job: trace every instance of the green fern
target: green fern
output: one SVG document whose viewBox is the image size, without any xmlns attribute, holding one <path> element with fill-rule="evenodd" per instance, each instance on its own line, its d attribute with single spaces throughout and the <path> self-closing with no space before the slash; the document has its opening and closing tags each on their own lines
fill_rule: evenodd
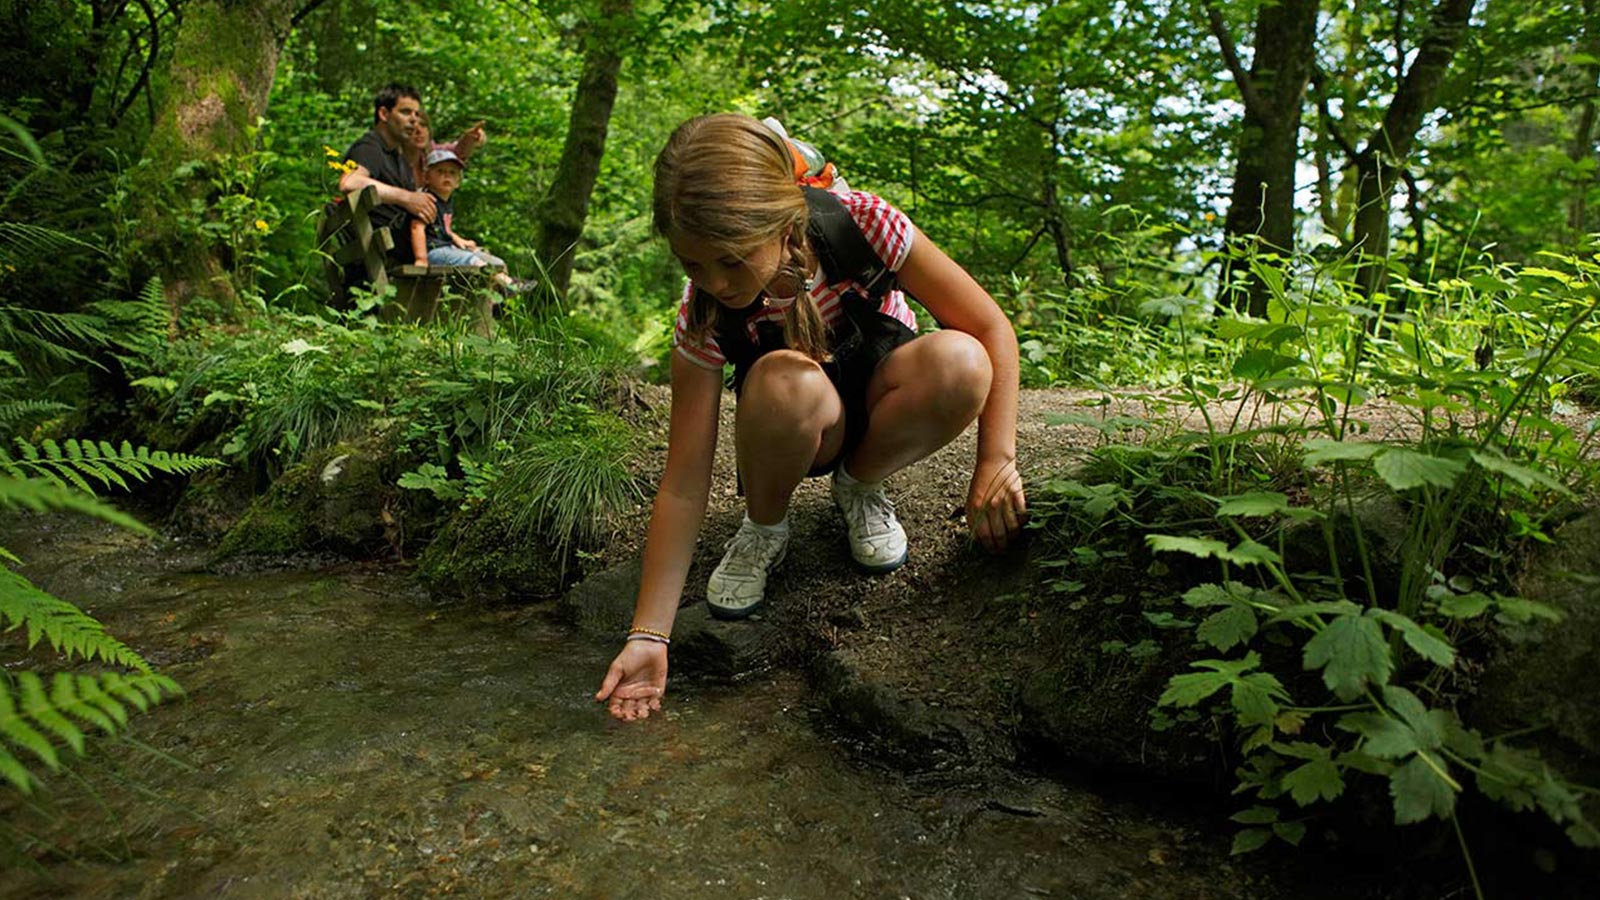
<svg viewBox="0 0 1600 900">
<path fill-rule="evenodd" d="M 0 305 L 0 347 L 10 351 L 14 357 L 41 359 L 61 363 L 98 366 L 96 362 L 73 346 L 104 346 L 110 342 L 104 320 L 98 316 L 84 313 L 61 313 L 9 305 Z"/>
<path fill-rule="evenodd" d="M 147 281 L 137 297 L 132 300 L 103 300 L 90 304 L 90 309 L 110 324 L 111 345 L 126 352 L 128 356 L 118 356 L 125 366 L 136 368 L 152 359 L 167 345 L 172 314 L 165 297 L 163 283 L 158 276 Z"/>
<path fill-rule="evenodd" d="M 78 489 L 39 479 L 21 479 L 0 474 L 0 509 L 26 509 L 37 512 L 66 511 L 82 514 L 141 533 L 148 533 L 149 529 L 139 521 L 104 503 Z M 1 547 L 0 554 L 13 561 L 17 560 Z"/>
<path fill-rule="evenodd" d="M 20 424 L 31 420 L 44 419 L 58 414 L 73 411 L 71 405 L 49 400 L 0 400 L 0 431 L 12 431 Z M 4 396 L 5 390 L 0 387 L 0 396 Z"/>
<path fill-rule="evenodd" d="M 124 475 L 140 481 L 146 480 L 153 472 L 186 475 L 221 464 L 218 460 L 134 446 L 125 440 L 118 447 L 104 441 L 69 439 L 60 443 L 48 438 L 37 445 L 17 437 L 15 443 L 20 455 L 14 455 L 0 447 L 0 471 L 18 479 L 39 478 L 64 487 L 71 486 L 88 493 L 95 493 L 88 479 L 98 481 L 102 487 L 129 488 Z"/>
<path fill-rule="evenodd" d="M 0 264 L 14 264 L 29 259 L 38 259 L 74 249 L 97 250 L 95 246 L 64 232 L 46 227 L 14 221 L 0 221 Z"/>
<path fill-rule="evenodd" d="M 71 604 L 44 591 L 16 572 L 0 567 L 0 622 L 7 632 L 26 627 L 28 649 L 32 649 L 43 639 L 68 660 L 91 660 L 95 658 L 147 674 L 153 674 L 148 663 L 135 652 L 105 632 L 100 622 Z"/>
<path fill-rule="evenodd" d="M 168 677 L 148 671 L 130 675 L 114 672 L 95 675 L 60 672 L 53 675 L 47 691 L 43 677 L 32 671 L 23 671 L 0 678 L 0 776 L 24 793 L 31 793 L 38 780 L 13 750 L 26 751 L 54 772 L 62 769 L 61 755 L 52 739 L 68 746 L 78 757 L 84 753 L 86 735 L 77 721 L 113 736 L 128 720 L 128 705 L 143 713 L 166 699 L 183 693 L 178 684 Z"/>
</svg>

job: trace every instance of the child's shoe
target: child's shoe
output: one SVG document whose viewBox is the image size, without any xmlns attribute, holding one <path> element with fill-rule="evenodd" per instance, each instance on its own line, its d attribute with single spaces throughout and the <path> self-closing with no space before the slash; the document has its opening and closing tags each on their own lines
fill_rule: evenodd
<svg viewBox="0 0 1600 900">
<path fill-rule="evenodd" d="M 777 525 L 764 526 L 753 523 L 746 514 L 739 529 L 727 543 L 725 556 L 707 581 L 708 606 L 713 616 L 722 619 L 739 619 L 747 617 L 762 607 L 767 576 L 785 557 L 789 531 L 787 519 Z"/>
<path fill-rule="evenodd" d="M 832 494 L 843 514 L 848 527 L 852 556 L 861 568 L 871 574 L 887 573 L 902 566 L 908 558 L 908 544 L 905 532 L 897 520 L 892 502 L 887 498 L 881 482 L 871 484 L 859 481 L 850 476 L 841 465 L 833 474 Z"/>
</svg>

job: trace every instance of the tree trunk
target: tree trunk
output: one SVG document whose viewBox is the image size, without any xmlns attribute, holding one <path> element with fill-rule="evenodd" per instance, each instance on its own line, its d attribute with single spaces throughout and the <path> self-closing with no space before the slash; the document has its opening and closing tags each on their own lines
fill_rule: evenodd
<svg viewBox="0 0 1600 900">
<path fill-rule="evenodd" d="M 1256 22 L 1253 59 L 1249 73 L 1243 73 L 1219 16 L 1212 11 L 1211 23 L 1244 97 L 1245 110 L 1237 146 L 1234 183 L 1225 229 L 1228 242 L 1243 253 L 1228 258 L 1222 273 L 1223 295 L 1255 317 L 1266 315 L 1269 293 L 1261 280 L 1249 276 L 1249 258 L 1259 252 L 1292 253 L 1294 244 L 1296 168 L 1303 101 L 1314 58 L 1319 0 L 1284 0 L 1260 6 Z"/>
<path fill-rule="evenodd" d="M 214 215 L 208 169 L 221 158 L 251 152 L 258 117 L 264 112 L 282 48 L 300 0 L 193 0 L 186 4 L 164 89 L 139 171 L 134 177 L 134 207 L 139 219 L 138 236 L 154 274 L 160 274 L 174 318 L 193 300 L 204 297 L 217 303 L 220 316 L 236 320 L 241 312 L 226 260 L 234 247 L 212 245 L 197 229 L 190 211 L 198 209 L 201 216 Z"/>
<path fill-rule="evenodd" d="M 570 281 L 574 254 L 583 231 L 590 197 L 597 179 L 606 142 L 610 118 L 618 90 L 623 41 L 632 24 L 633 0 L 601 0 L 599 19 L 592 24 L 585 42 L 584 65 L 576 91 L 563 150 L 554 177 L 538 208 L 539 231 L 535 246 L 537 258 L 544 269 L 545 285 L 540 294 L 546 297 L 565 297 Z"/>
<path fill-rule="evenodd" d="M 1394 183 L 1409 154 L 1426 113 L 1433 108 L 1436 91 L 1469 29 L 1473 0 L 1440 0 L 1433 10 L 1426 36 L 1398 87 L 1382 122 L 1355 159 L 1358 204 L 1351 241 L 1357 253 L 1357 286 L 1363 296 L 1371 299 L 1386 289 L 1390 204 Z"/>
<path fill-rule="evenodd" d="M 1600 83 L 1600 4 L 1595 0 L 1583 0 L 1583 29 L 1578 48 L 1596 61 L 1582 67 L 1582 86 L 1586 92 L 1593 92 Z M 1587 194 L 1597 181 L 1593 170 L 1586 173 L 1579 169 L 1568 210 L 1568 223 L 1571 241 L 1574 246 L 1581 246 L 1588 232 Z M 1594 135 L 1596 122 L 1597 106 L 1593 96 L 1589 96 L 1581 104 L 1573 141 L 1569 149 L 1569 157 L 1575 164 L 1594 157 Z"/>
</svg>

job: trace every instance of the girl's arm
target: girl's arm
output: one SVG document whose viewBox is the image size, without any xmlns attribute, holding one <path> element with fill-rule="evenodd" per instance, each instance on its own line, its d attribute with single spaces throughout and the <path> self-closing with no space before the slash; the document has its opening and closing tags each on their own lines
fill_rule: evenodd
<svg viewBox="0 0 1600 900">
<path fill-rule="evenodd" d="M 428 266 L 427 250 L 425 232 L 426 226 L 420 218 L 412 218 L 409 227 L 409 238 L 415 265 L 422 266 Z"/>
<path fill-rule="evenodd" d="M 721 373 L 693 364 L 680 353 L 672 353 L 672 394 L 667 461 L 653 506 L 642 563 L 641 581 L 632 626 L 670 635 L 709 495 L 722 387 Z M 651 710 L 658 709 L 665 684 L 667 654 L 665 645 L 643 640 L 627 642 L 610 667 L 595 700 L 608 702 L 612 716 L 628 720 L 647 717 Z"/>
<path fill-rule="evenodd" d="M 977 459 L 967 501 L 967 518 L 976 538 L 989 550 L 1000 551 L 1019 532 L 1026 519 L 1026 498 L 1016 464 L 1016 428 L 1019 382 L 1018 345 L 1013 327 L 993 299 L 973 278 L 917 229 L 909 252 L 898 273 L 900 283 L 924 305 L 944 327 L 966 333 L 983 344 L 991 363 L 993 379 L 979 420 Z"/>
</svg>

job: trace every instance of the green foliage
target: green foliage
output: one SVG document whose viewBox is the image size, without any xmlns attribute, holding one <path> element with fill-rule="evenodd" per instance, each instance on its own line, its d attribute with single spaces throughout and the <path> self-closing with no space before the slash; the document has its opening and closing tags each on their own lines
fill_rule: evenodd
<svg viewBox="0 0 1600 900">
<path fill-rule="evenodd" d="M 1238 789 L 1256 804 L 1240 814 L 1234 852 L 1255 850 L 1275 838 L 1297 844 L 1306 832 L 1301 810 L 1342 798 L 1360 778 L 1386 780 L 1397 826 L 1453 816 L 1458 796 L 1471 787 L 1515 810 L 1540 810 L 1583 847 L 1599 843 L 1573 787 L 1527 748 L 1481 734 L 1457 715 L 1464 656 L 1480 653 L 1530 617 L 1557 618 L 1557 612 L 1509 590 L 1519 543 L 1550 540 L 1545 523 L 1571 513 L 1594 486 L 1593 427 L 1579 433 L 1561 419 L 1570 391 L 1600 367 L 1594 318 L 1600 302 L 1600 267 L 1589 259 L 1549 256 L 1551 267 L 1497 267 L 1426 285 L 1411 283 L 1408 311 L 1374 322 L 1356 316 L 1337 277 L 1341 267 L 1309 265 L 1288 280 L 1262 270 L 1274 290 L 1270 320 L 1197 316 L 1178 303 L 1169 310 L 1176 329 L 1208 328 L 1229 345 L 1209 367 L 1193 354 L 1167 391 L 1132 395 L 1153 411 L 1181 411 L 1198 431 L 1158 430 L 1145 447 L 1101 446 L 1075 478 L 1046 482 L 1039 505 L 1049 541 L 1076 548 L 1048 583 L 1053 587 L 1094 582 L 1090 569 L 1128 551 L 1127 532 L 1139 534 L 1153 575 L 1170 575 L 1181 557 L 1219 564 L 1222 578 L 1178 589 L 1190 621 L 1151 601 L 1142 617 L 1158 630 L 1191 629 L 1200 656 L 1170 681 L 1157 706 L 1212 714 L 1229 723 L 1244 756 Z M 1360 509 L 1385 496 L 1401 515 L 1393 573 L 1386 572 Z M 1406 418 L 1381 437 L 1370 399 L 1381 395 Z M 1109 410 L 1097 420 L 1108 441 L 1137 420 Z M 1152 724 L 1168 728 L 1173 717 L 1157 709 Z M 1480 340 L 1487 330 L 1497 337 L 1487 355 Z M 1521 786 L 1545 785 L 1547 801 Z"/>
</svg>

